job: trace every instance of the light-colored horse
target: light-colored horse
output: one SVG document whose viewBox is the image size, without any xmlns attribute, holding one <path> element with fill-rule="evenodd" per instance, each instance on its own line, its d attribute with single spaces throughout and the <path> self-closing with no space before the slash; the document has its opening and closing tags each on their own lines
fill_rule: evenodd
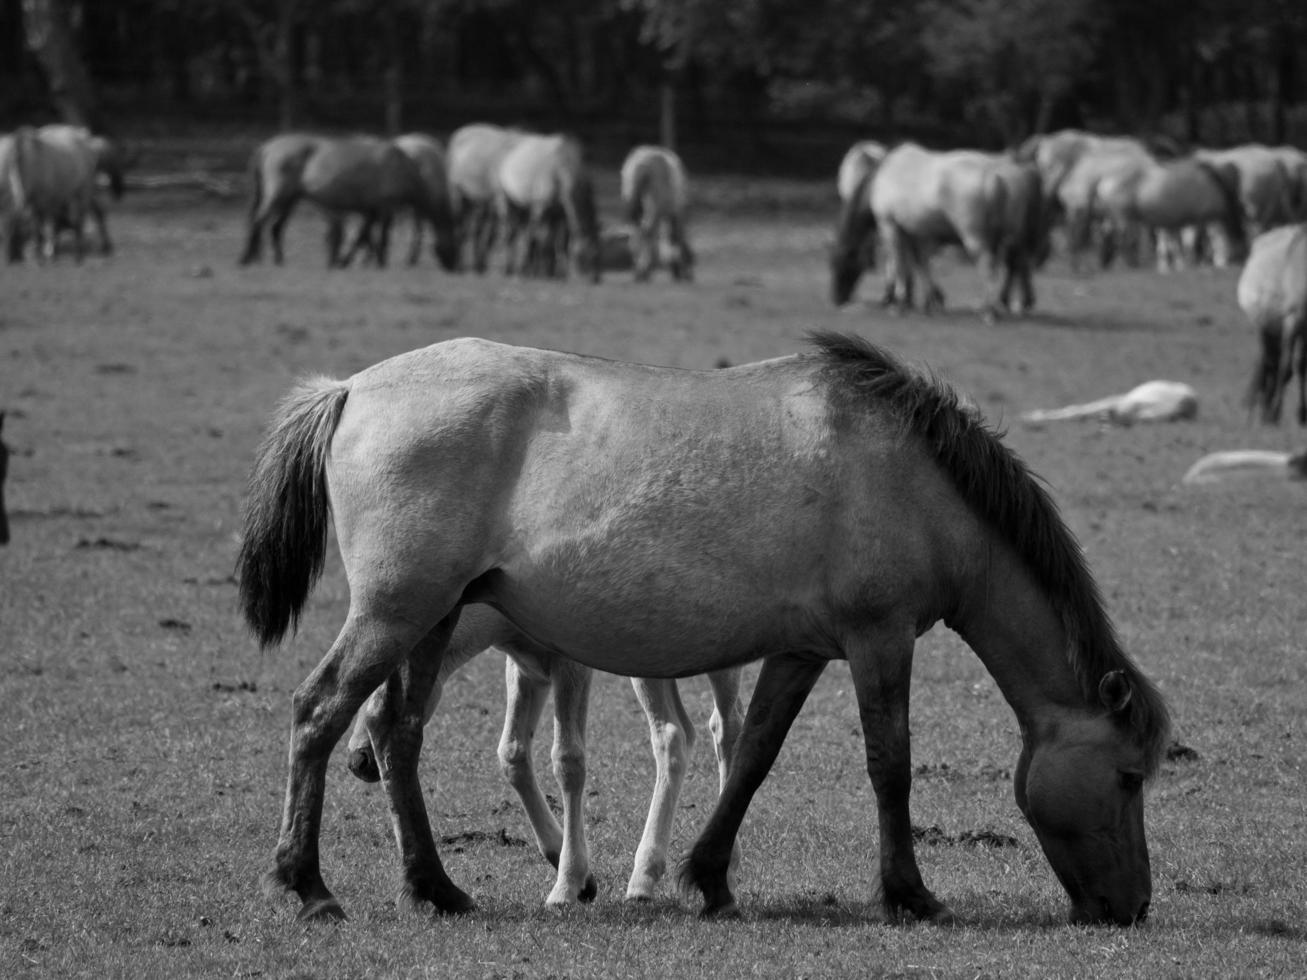
<svg viewBox="0 0 1307 980">
<path fill-rule="evenodd" d="M 55 126 L 41 129 L 21 127 L 12 133 L 0 167 L 8 191 L 6 204 L 10 210 L 9 231 L 9 259 L 14 262 L 22 257 L 23 224 L 30 221 L 38 259 L 47 261 L 55 258 L 58 231 L 62 223 L 70 228 L 74 237 L 74 256 L 81 263 L 85 254 L 84 220 L 93 210 L 99 161 L 99 153 L 86 130 L 79 127 Z"/>
<path fill-rule="evenodd" d="M 686 214 L 688 203 L 688 178 L 680 156 L 661 146 L 641 145 L 632 149 L 625 158 L 620 171 L 620 192 L 627 220 L 634 230 L 635 241 L 634 272 L 636 281 L 647 281 L 659 265 L 667 267 L 674 280 L 692 280 L 695 257 L 686 237 Z"/>
<path fill-rule="evenodd" d="M 1285 392 L 1296 372 L 1299 384 L 1297 417 L 1300 424 L 1307 425 L 1307 224 L 1294 224 L 1273 229 L 1256 238 L 1238 281 L 1237 302 L 1258 334 L 1260 351 L 1247 396 L 1247 403 L 1265 423 L 1279 423 Z"/>
<path fill-rule="evenodd" d="M 471 266 L 477 273 L 485 273 L 498 231 L 497 202 L 499 195 L 499 166 L 504 156 L 525 134 L 521 131 L 483 123 L 475 123 L 461 127 L 451 135 L 448 147 L 448 169 L 449 189 L 461 240 L 465 242 L 471 254 Z"/>
<path fill-rule="evenodd" d="M 306 918 L 344 915 L 320 874 L 319 841 L 328 757 L 367 697 L 384 683 L 385 709 L 369 723 L 400 849 L 405 902 L 450 913 L 473 906 L 443 869 L 427 819 L 417 768 L 425 708 L 463 604 L 490 603 L 537 643 L 593 668 L 642 677 L 681 677 L 764 659 L 726 784 L 682 872 L 714 915 L 736 910 L 727 875 L 739 827 L 803 703 L 830 660 L 849 661 L 879 815 L 881 897 L 888 912 L 947 922 L 953 913 L 921 882 L 910 820 L 909 683 L 915 638 L 942 619 L 977 652 L 1019 720 L 1022 746 L 1014 771 L 1017 802 L 1071 899 L 1074 919 L 1134 924 L 1145 915 L 1152 895 L 1141 791 L 1168 743 L 1167 710 L 1159 694 L 1122 650 L 1080 549 L 1042 485 L 952 391 L 857 338 L 820 334 L 811 353 L 719 370 L 694 371 L 629 364 L 463 338 L 385 360 L 347 380 L 309 380 L 286 398 L 258 454 L 250 484 L 238 568 L 243 614 L 264 646 L 294 627 L 324 560 L 332 521 L 350 589 L 350 608 L 336 643 L 293 695 L 289 777 L 275 864 L 263 882 L 269 894 L 297 893 Z"/>
<path fill-rule="evenodd" d="M 1219 224 L 1229 245 L 1231 258 L 1238 259 L 1247 247 L 1243 205 L 1239 200 L 1239 175 L 1231 164 L 1215 164 L 1192 156 L 1175 160 L 1157 161 L 1113 172 L 1102 177 L 1095 186 L 1096 202 L 1106 215 L 1112 239 L 1128 234 L 1135 225 L 1151 230 L 1157 237 L 1157 265 L 1160 272 L 1167 272 L 1185 264 L 1179 238 L 1184 229 L 1215 223 Z M 1105 253 L 1105 265 L 1111 253 Z"/>
<path fill-rule="evenodd" d="M 1286 480 L 1295 481 L 1307 479 L 1307 450 L 1294 453 L 1264 450 L 1226 450 L 1205 454 L 1189 468 L 1181 479 L 1183 484 L 1208 484 L 1237 479 Z"/>
<path fill-rule="evenodd" d="M 272 242 L 275 263 L 284 262 L 282 240 L 286 224 L 299 200 L 310 200 L 326 214 L 328 222 L 327 250 L 329 267 L 347 265 L 360 248 L 372 249 L 379 265 L 386 262 L 390 222 L 396 212 L 409 208 L 436 228 L 435 255 L 445 269 L 455 269 L 459 254 L 448 200 L 437 195 L 408 155 L 390 140 L 367 136 L 330 137 L 304 133 L 285 133 L 269 139 L 253 152 L 249 167 L 253 184 L 246 245 L 240 261 L 244 265 L 260 260 L 265 228 Z M 345 215 L 358 213 L 364 220 L 348 249 L 342 252 Z"/>
<path fill-rule="evenodd" d="M 558 257 L 565 256 L 570 271 L 598 283 L 601 278 L 599 227 L 592 180 L 586 167 L 580 143 L 565 135 L 522 135 L 503 156 L 498 167 L 497 217 L 505 230 L 507 257 L 505 268 L 509 274 L 555 275 Z"/>
<path fill-rule="evenodd" d="M 1194 157 L 1227 172 L 1232 169 L 1237 179 L 1238 194 L 1243 214 L 1246 236 L 1251 239 L 1271 228 L 1296 220 L 1296 190 L 1294 178 L 1281 155 L 1276 149 L 1258 144 L 1246 144 L 1222 150 L 1195 150 Z M 1228 246 L 1218 228 L 1215 234 L 1203 229 L 1211 243 L 1211 257 L 1215 266 L 1229 265 Z M 1197 252 L 1196 243 L 1189 245 L 1190 252 Z"/>
<path fill-rule="evenodd" d="M 424 712 L 428 721 L 436 709 L 447 677 L 472 658 L 491 647 L 505 654 L 507 700 L 503 733 L 498 751 L 501 768 L 521 800 L 541 854 L 557 868 L 557 879 L 546 903 L 556 905 L 592 900 L 598 891 L 591 870 L 583 816 L 586 773 L 586 720 L 592 671 L 541 646 L 488 606 L 467 606 L 451 639 Z M 694 723 L 685 708 L 674 680 L 632 678 L 632 686 L 648 720 L 656 770 L 654 794 L 625 895 L 630 900 L 651 900 L 666 870 L 668 845 L 677 804 L 696 735 Z M 739 700 L 740 669 L 709 673 L 715 707 L 709 723 L 718 762 L 719 786 L 723 786 L 743 721 L 743 709 Z M 560 828 L 539 786 L 533 766 L 533 741 L 550 689 L 553 693 L 555 726 L 553 770 L 563 796 L 563 824 Z M 349 768 L 359 778 L 376 782 L 380 776 L 367 725 L 385 712 L 384 689 L 377 690 L 364 706 L 349 742 Z"/>
<path fill-rule="evenodd" d="M 1197 416 L 1198 400 L 1196 391 L 1189 384 L 1163 380 L 1152 380 L 1141 384 L 1123 394 L 1109 396 L 1086 403 L 1051 409 L 1032 410 L 1021 414 L 1021 420 L 1032 423 L 1071 420 L 1100 419 L 1127 426 L 1142 422 L 1191 420 Z"/>
<path fill-rule="evenodd" d="M 944 295 L 929 270 L 930 255 L 941 246 L 958 243 L 980 268 L 987 287 L 984 308 L 987 316 L 1008 309 L 1023 312 L 1034 306 L 1033 267 L 1045 254 L 1047 241 L 1039 179 L 1033 168 L 1010 157 L 965 150 L 937 153 L 908 142 L 889 151 L 872 177 L 863 180 L 843 209 L 832 259 L 832 294 L 837 305 L 847 301 L 868 257 L 865 241 L 870 227 L 878 229 L 887 257 L 885 301 L 911 307 L 916 277 L 925 281 L 924 309 L 944 306 Z M 859 191 L 869 186 L 870 217 L 864 215 L 867 202 Z"/>
</svg>

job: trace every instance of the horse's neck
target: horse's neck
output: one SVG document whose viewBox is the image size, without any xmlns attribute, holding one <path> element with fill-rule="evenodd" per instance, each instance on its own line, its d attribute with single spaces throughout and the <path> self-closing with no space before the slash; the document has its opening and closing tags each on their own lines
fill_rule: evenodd
<svg viewBox="0 0 1307 980">
<path fill-rule="evenodd" d="M 1080 685 L 1069 660 L 1067 632 L 1055 607 L 1027 569 L 1007 547 L 995 542 L 988 550 L 983 571 L 971 579 L 964 604 L 949 624 L 981 659 L 1026 732 L 1065 713 L 1083 711 L 1084 701 Z"/>
</svg>

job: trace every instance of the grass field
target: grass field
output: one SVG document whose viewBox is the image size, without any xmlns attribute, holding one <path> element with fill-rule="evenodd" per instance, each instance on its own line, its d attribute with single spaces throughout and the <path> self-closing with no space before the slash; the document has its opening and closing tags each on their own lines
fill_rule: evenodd
<svg viewBox="0 0 1307 980">
<path fill-rule="evenodd" d="M 1179 486 L 1180 475 L 1205 451 L 1239 447 L 1298 448 L 1297 431 L 1250 428 L 1240 402 L 1255 344 L 1233 301 L 1235 272 L 1200 270 L 1164 278 L 1144 269 L 1075 276 L 1058 260 L 1038 279 L 1039 314 L 986 327 L 976 315 L 977 273 L 946 259 L 942 278 L 953 311 L 929 318 L 829 306 L 824 253 L 834 210 L 823 187 L 716 180 L 694 228 L 700 281 L 688 288 L 611 276 L 600 286 L 444 275 L 432 265 L 329 272 L 322 268 L 321 221 L 305 213 L 290 228 L 287 267 L 238 269 L 243 207 L 173 192 L 130 197 L 112 215 L 120 252 L 114 258 L 0 269 L 0 407 L 7 409 L 13 542 L 0 552 L 0 686 L 6 745 L 0 762 L 0 977 L 609 977 L 642 976 L 1076 977 L 1307 976 L 1307 748 L 1301 483 Z M 272 855 L 284 786 L 290 693 L 336 636 L 348 598 L 334 554 L 295 641 L 261 655 L 237 616 L 232 575 L 244 483 L 262 427 L 277 399 L 301 373 L 347 374 L 399 351 L 462 335 L 692 368 L 786 354 L 814 327 L 858 332 L 937 369 L 1010 430 L 1008 440 L 1047 481 L 1086 550 L 1127 647 L 1172 701 L 1177 739 L 1193 752 L 1167 762 L 1146 803 L 1155 891 L 1148 925 L 1132 931 L 1064 926 L 1065 897 L 1011 798 L 1018 739 L 1014 718 L 977 659 L 941 626 L 920 641 L 913 685 L 914 813 L 925 880 L 966 922 L 952 929 L 882 923 L 875 900 L 875 814 L 846 667 L 833 664 L 815 690 L 743 828 L 742 921 L 706 922 L 668 886 L 664 900 L 634 908 L 620 901 L 653 779 L 643 717 L 624 679 L 597 678 L 590 724 L 589 829 L 600 893 L 595 905 L 555 914 L 542 907 L 553 878 L 494 759 L 502 711 L 502 664 L 486 656 L 453 679 L 428 738 L 423 779 L 448 870 L 480 905 L 460 919 L 416 918 L 395 908 L 397 866 L 382 797 L 333 758 L 324 819 L 323 872 L 352 917 L 343 927 L 297 927 L 294 902 L 269 906 L 256 886 Z M 1198 421 L 1157 427 L 1022 426 L 1018 412 L 1121 392 L 1150 377 L 1189 381 L 1203 399 Z M 686 847 L 712 806 L 716 772 L 703 730 L 679 814 L 674 853 Z M 710 701 L 706 681 L 685 682 L 690 707 L 706 722 Z M 545 737 L 537 761 L 552 793 Z M 997 846 L 960 843 L 970 833 Z"/>
</svg>

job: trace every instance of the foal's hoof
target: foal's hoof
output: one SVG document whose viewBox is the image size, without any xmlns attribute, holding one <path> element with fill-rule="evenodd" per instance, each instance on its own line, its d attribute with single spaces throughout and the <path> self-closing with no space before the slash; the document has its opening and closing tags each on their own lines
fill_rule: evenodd
<svg viewBox="0 0 1307 980">
<path fill-rule="evenodd" d="M 297 915 L 297 921 L 304 923 L 329 923 L 345 921 L 347 917 L 337 899 L 333 897 L 306 902 Z"/>
</svg>

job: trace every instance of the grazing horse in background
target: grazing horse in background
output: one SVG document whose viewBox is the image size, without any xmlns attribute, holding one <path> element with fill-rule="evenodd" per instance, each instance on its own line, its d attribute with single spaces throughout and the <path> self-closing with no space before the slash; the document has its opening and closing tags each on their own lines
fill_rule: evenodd
<svg viewBox="0 0 1307 980">
<path fill-rule="evenodd" d="M 838 264 L 843 271 L 839 278 L 858 277 L 862 269 L 873 270 L 876 264 L 876 238 L 874 220 L 870 208 L 870 191 L 871 181 L 887 151 L 884 145 L 874 141 L 861 141 L 854 144 L 844 155 L 837 173 L 837 192 L 841 203 L 837 229 L 837 242 L 844 241 L 845 246 L 835 245 L 832 252 L 832 265 Z M 846 287 L 836 284 L 833 275 L 832 297 L 838 297 Z M 844 300 L 835 299 L 836 305 L 842 305 L 851 296 L 853 284 L 849 283 Z M 854 273 L 855 262 L 859 272 Z M 845 225 L 849 226 L 846 236 Z"/>
<path fill-rule="evenodd" d="M 1097 216 L 1093 208 L 1095 184 L 1106 174 L 1140 166 L 1155 159 L 1143 142 L 1133 137 L 1105 136 L 1069 129 L 1049 134 L 1032 136 L 1017 149 L 1015 156 L 1020 161 L 1033 164 L 1039 173 L 1044 195 L 1046 218 L 1049 225 L 1060 223 L 1065 227 L 1067 252 L 1073 268 L 1078 266 L 1080 257 L 1088 246 Z"/>
<path fill-rule="evenodd" d="M 1047 236 L 1038 175 L 1033 168 L 1009 157 L 966 150 L 938 153 L 905 142 L 888 153 L 870 181 L 870 218 L 850 216 L 865 206 L 856 191 L 842 216 L 831 267 L 835 303 L 846 302 L 861 270 L 856 266 L 867 255 L 862 243 L 871 224 L 877 228 L 888 257 L 886 301 L 911 307 L 916 276 L 925 280 L 925 310 L 943 306 L 945 297 L 929 271 L 930 254 L 943 245 L 960 244 L 972 260 L 977 262 L 988 285 L 984 308 L 987 316 L 1009 308 L 1022 312 L 1034 306 L 1032 267 L 1046 255 Z M 1020 292 L 1014 305 L 1012 299 L 1013 288 Z"/>
<path fill-rule="evenodd" d="M 38 133 L 42 138 L 54 144 L 71 148 L 83 143 L 89 149 L 94 159 L 97 175 L 105 177 L 113 200 L 120 200 L 125 190 L 125 177 L 127 169 L 135 163 L 137 154 L 126 152 L 120 143 L 104 136 L 95 134 L 83 127 L 64 124 L 50 124 L 40 127 Z M 108 230 L 106 215 L 99 193 L 92 191 L 88 213 L 95 223 L 100 241 L 100 252 L 105 255 L 112 254 L 113 246 Z"/>
<path fill-rule="evenodd" d="M 1145 164 L 1104 176 L 1095 187 L 1096 200 L 1105 213 L 1110 230 L 1104 264 L 1110 263 L 1111 242 L 1135 225 L 1151 230 L 1157 237 L 1157 263 L 1159 271 L 1166 272 L 1183 264 L 1178 237 L 1184 229 L 1218 222 L 1229 244 L 1231 257 L 1237 260 L 1247 248 L 1243 207 L 1239 197 L 1237 171 L 1229 164 L 1218 165 L 1193 157 Z"/>
<path fill-rule="evenodd" d="M 369 136 L 331 137 L 289 132 L 269 139 L 252 153 L 250 169 L 254 184 L 246 246 L 239 262 L 244 265 L 260 260 L 263 231 L 268 227 L 276 264 L 284 262 L 282 240 L 285 225 L 300 199 L 310 200 L 326 214 L 328 222 L 327 250 L 329 267 L 346 266 L 360 247 L 374 247 L 378 265 L 387 261 L 389 223 L 397 211 L 411 208 L 418 217 L 440 228 L 451 228 L 448 200 L 439 198 L 409 156 L 391 141 Z M 435 252 L 440 264 L 447 269 L 456 268 L 458 256 L 454 236 L 437 234 Z M 360 213 L 364 219 L 350 247 L 342 254 L 345 214 Z M 373 228 L 379 229 L 379 240 L 372 240 Z"/>
<path fill-rule="evenodd" d="M 1258 144 L 1247 144 L 1222 150 L 1196 150 L 1193 158 L 1213 165 L 1222 173 L 1233 173 L 1243 217 L 1246 237 L 1250 240 L 1268 229 L 1296 220 L 1294 179 L 1277 150 Z M 1224 238 L 1214 237 L 1213 263 L 1223 267 L 1229 263 Z M 1196 241 L 1190 248 L 1191 255 L 1198 251 Z M 1196 234 L 1205 230 L 1198 226 Z"/>
<path fill-rule="evenodd" d="M 485 274 L 498 231 L 499 166 L 504 156 L 525 134 L 520 131 L 482 123 L 462 126 L 451 135 L 448 148 L 448 170 L 449 190 L 460 237 L 470 248 L 472 268 L 479 273 Z"/>
<path fill-rule="evenodd" d="M 1307 224 L 1294 224 L 1273 229 L 1255 239 L 1238 281 L 1237 298 L 1240 307 L 1259 334 L 1260 352 L 1245 401 L 1264 423 L 1275 424 L 1280 421 L 1285 392 L 1296 372 L 1299 384 L 1297 418 L 1300 424 L 1307 425 Z"/>
<path fill-rule="evenodd" d="M 686 237 L 686 213 L 688 202 L 688 178 L 680 157 L 672 151 L 659 146 L 641 145 L 632 149 L 624 160 L 620 172 L 620 192 L 627 220 L 634 230 L 635 240 L 634 273 L 636 281 L 647 281 L 660 263 L 666 265 L 675 281 L 692 280 L 695 257 Z"/>
<path fill-rule="evenodd" d="M 9 224 L 9 259 L 14 262 L 22 258 L 22 220 L 30 221 L 34 235 L 38 259 L 52 260 L 56 253 L 57 232 L 61 222 L 70 227 L 74 236 L 74 254 L 79 263 L 85 256 L 84 219 L 93 209 L 98 156 L 86 130 L 76 127 L 50 127 L 50 133 L 24 126 L 11 133 L 4 169 L 11 217 Z"/>
<path fill-rule="evenodd" d="M 849 661 L 879 815 L 881 897 L 887 910 L 938 922 L 954 916 L 920 879 L 910 821 L 909 682 L 915 638 L 943 620 L 976 651 L 1018 719 L 1022 748 L 1014 768 L 1016 801 L 1069 895 L 1075 921 L 1132 924 L 1146 916 L 1152 891 L 1141 792 L 1168 744 L 1167 710 L 1161 697 L 1122 649 L 1078 545 L 1042 485 L 989 427 L 949 389 L 857 338 L 823 334 L 808 353 L 729 368 L 699 371 L 638 365 L 462 338 L 399 355 L 344 380 L 310 379 L 287 396 L 256 456 L 238 564 L 242 612 L 262 645 L 274 644 L 294 628 L 324 562 L 332 521 L 350 590 L 350 607 L 337 641 L 294 694 L 289 773 L 279 841 L 264 890 L 299 895 L 303 919 L 344 916 L 321 874 L 319 841 L 329 754 L 364 701 L 383 684 L 383 710 L 368 721 L 401 855 L 404 903 L 453 913 L 473 906 L 442 868 L 417 775 L 425 711 L 463 604 L 489 603 L 538 644 L 593 668 L 640 677 L 681 677 L 764 659 L 724 790 L 685 867 L 711 915 L 735 910 L 727 874 L 738 829 L 805 699 L 831 660 Z"/>
<path fill-rule="evenodd" d="M 10 539 L 9 523 L 5 504 L 4 485 L 7 478 L 10 450 L 3 440 L 3 428 L 5 413 L 0 410 L 0 545 L 7 544 Z"/>
<path fill-rule="evenodd" d="M 585 729 L 592 670 L 561 657 L 537 643 L 488 606 L 465 607 L 444 654 L 441 668 L 424 710 L 428 721 L 438 705 L 445 680 L 468 660 L 490 647 L 505 653 L 507 699 L 504 728 L 498 751 L 501 768 L 524 806 L 541 854 L 557 868 L 557 880 L 546 902 L 553 905 L 592 900 L 598 892 L 590 867 L 583 815 L 586 770 Z M 694 723 L 682 703 L 675 680 L 632 678 L 632 685 L 648 719 L 657 772 L 654 793 L 626 893 L 629 900 L 650 900 L 665 872 L 672 824 L 695 735 Z M 739 697 L 740 669 L 729 669 L 708 674 L 716 707 L 708 725 L 714 737 L 720 786 L 724 785 L 744 716 Z M 554 772 L 563 795 L 563 825 L 560 829 L 537 782 L 533 765 L 533 741 L 550 688 L 554 696 L 555 736 L 553 754 Z M 349 769 L 358 777 L 372 783 L 381 779 L 367 725 L 385 711 L 384 689 L 377 689 L 364 706 L 349 741 Z"/>
<path fill-rule="evenodd" d="M 430 223 L 433 231 L 435 255 L 445 255 L 446 268 L 457 268 L 459 247 L 448 183 L 446 152 L 440 141 L 428 134 L 415 132 L 401 135 L 394 140 L 395 145 L 412 160 L 428 189 L 428 198 L 437 205 L 426 214 L 415 209 L 412 239 L 408 259 L 409 265 L 417 265 L 420 255 L 424 227 Z"/>
<path fill-rule="evenodd" d="M 1124 394 L 1108 396 L 1091 402 L 1054 409 L 1034 410 L 1021 414 L 1021 420 L 1032 423 L 1069 420 L 1103 419 L 1118 425 L 1128 426 L 1140 422 L 1189 420 L 1197 416 L 1198 400 L 1196 391 L 1188 384 L 1163 380 L 1155 380 L 1142 383 Z"/>
<path fill-rule="evenodd" d="M 497 218 L 505 228 L 507 258 L 505 269 L 508 274 L 553 275 L 560 252 L 566 255 L 572 272 L 599 283 L 602 273 L 600 258 L 599 227 L 592 180 L 584 164 L 582 147 L 575 139 L 562 135 L 522 135 L 501 158 L 497 173 Z"/>
</svg>

